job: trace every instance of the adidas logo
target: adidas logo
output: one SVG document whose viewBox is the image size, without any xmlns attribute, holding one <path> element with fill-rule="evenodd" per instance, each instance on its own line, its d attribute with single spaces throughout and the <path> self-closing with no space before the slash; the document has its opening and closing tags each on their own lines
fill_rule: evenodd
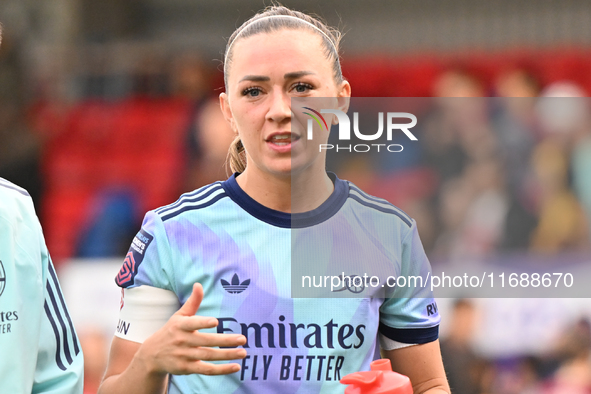
<svg viewBox="0 0 591 394">
<path fill-rule="evenodd" d="M 238 294 L 242 292 L 247 289 L 250 283 L 250 278 L 240 283 L 240 279 L 236 273 L 232 276 L 231 283 L 221 278 L 221 283 L 223 288 L 229 293 L 234 294 Z"/>
</svg>

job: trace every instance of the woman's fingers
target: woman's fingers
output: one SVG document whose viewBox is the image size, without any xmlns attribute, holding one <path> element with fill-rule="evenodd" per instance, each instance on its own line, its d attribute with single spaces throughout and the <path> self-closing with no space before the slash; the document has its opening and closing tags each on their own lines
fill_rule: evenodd
<svg viewBox="0 0 591 394">
<path fill-rule="evenodd" d="M 193 316 L 189 317 L 181 317 L 178 323 L 178 327 L 183 332 L 187 334 L 184 338 L 189 346 L 232 347 L 240 346 L 246 344 L 246 337 L 240 334 L 228 334 L 206 333 L 199 332 L 198 330 L 216 327 L 217 325 L 217 319 L 213 318 L 197 316 Z"/>
<path fill-rule="evenodd" d="M 167 372 L 173 374 L 178 375 L 195 374 L 193 373 L 212 375 L 230 374 L 240 370 L 239 364 L 234 363 L 214 364 L 203 361 L 226 361 L 243 359 L 246 355 L 246 350 L 241 348 L 235 349 L 221 349 L 206 347 L 185 347 L 176 349 L 173 359 L 167 368 Z"/>
<path fill-rule="evenodd" d="M 194 373 L 206 375 L 221 375 L 234 373 L 240 371 L 240 365 L 235 363 L 215 364 L 202 361 L 196 361 L 191 363 L 189 372 L 190 374 Z"/>
<path fill-rule="evenodd" d="M 187 316 L 193 316 L 197 311 L 200 305 L 204 295 L 202 285 L 199 283 L 194 283 L 191 294 L 185 303 L 174 315 Z"/>
<path fill-rule="evenodd" d="M 247 354 L 244 349 L 219 349 L 204 347 L 190 349 L 187 355 L 187 358 L 192 361 L 204 360 L 207 361 L 215 361 L 232 360 L 243 359 Z"/>
<path fill-rule="evenodd" d="M 154 361 L 154 370 L 175 374 L 190 374 L 194 373 L 212 375 L 230 374 L 240 370 L 240 366 L 234 363 L 213 364 L 201 360 L 216 361 L 238 360 L 246 357 L 246 350 L 237 347 L 246 344 L 246 337 L 238 334 L 203 333 L 199 330 L 215 328 L 218 324 L 218 320 L 214 318 L 195 315 L 203 299 L 203 287 L 197 283 L 193 287 L 192 293 L 183 306 L 172 316 L 164 327 L 146 341 L 142 346 L 151 356 Z"/>
<path fill-rule="evenodd" d="M 178 318 L 178 326 L 181 330 L 186 331 L 194 331 L 202 329 L 211 328 L 218 326 L 218 320 L 214 318 L 210 317 L 196 316 L 183 316 Z"/>
<path fill-rule="evenodd" d="M 221 347 L 232 348 L 246 344 L 246 339 L 243 335 L 237 334 L 221 334 L 209 333 L 193 332 L 183 338 L 188 346 L 195 347 L 203 346 L 208 347 Z"/>
</svg>

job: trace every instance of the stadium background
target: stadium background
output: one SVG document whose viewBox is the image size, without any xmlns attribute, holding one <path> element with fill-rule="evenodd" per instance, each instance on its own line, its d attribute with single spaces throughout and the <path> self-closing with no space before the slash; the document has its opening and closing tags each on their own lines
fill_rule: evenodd
<svg viewBox="0 0 591 394">
<path fill-rule="evenodd" d="M 5 26 L 0 58 L 0 176 L 27 188 L 33 197 L 83 343 L 86 359 L 86 392 L 93 392 L 104 368 L 107 347 L 116 323 L 118 296 L 113 277 L 146 210 L 174 201 L 179 194 L 227 175 L 222 165 L 231 134 L 216 108 L 216 98 L 222 88 L 221 53 L 232 30 L 264 5 L 261 1 L 117 0 L 5 0 L 0 3 L 0 22 Z M 463 1 L 298 1 L 284 1 L 286 6 L 317 13 L 346 32 L 343 42 L 343 73 L 352 83 L 354 96 L 377 97 L 486 97 L 587 96 L 591 90 L 591 3 L 584 0 Z M 494 123 L 488 115 L 472 122 L 466 132 L 451 131 L 426 135 L 420 161 L 393 167 L 384 176 L 398 186 L 388 198 L 416 218 L 428 255 L 435 261 L 541 254 L 559 263 L 569 260 L 573 254 L 589 253 L 591 198 L 591 125 L 585 117 L 575 129 L 553 131 L 534 121 L 521 128 L 519 138 L 500 134 L 495 126 L 482 133 L 471 132 Z M 452 387 L 458 393 L 586 393 L 591 391 L 591 313 L 588 300 L 538 299 L 441 299 L 444 358 Z M 349 165 L 347 176 L 361 184 L 368 179 L 366 168 Z M 493 210 L 490 198 L 505 201 L 505 209 Z M 587 100 L 579 98 L 585 113 L 589 113 Z"/>
</svg>

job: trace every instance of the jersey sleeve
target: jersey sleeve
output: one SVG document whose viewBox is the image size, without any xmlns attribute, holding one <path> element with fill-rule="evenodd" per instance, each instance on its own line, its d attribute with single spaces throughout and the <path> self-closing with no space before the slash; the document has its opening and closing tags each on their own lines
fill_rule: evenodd
<svg viewBox="0 0 591 394">
<path fill-rule="evenodd" d="M 117 337 L 128 340 L 133 342 L 142 343 L 149 337 L 159 330 L 181 306 L 177 296 L 174 292 L 150 286 L 139 286 L 132 288 L 122 289 L 121 306 L 118 323 L 115 333 Z"/>
<path fill-rule="evenodd" d="M 146 214 L 141 228 L 132 241 L 130 248 L 126 256 L 122 266 L 115 280 L 118 286 L 125 289 L 146 285 L 176 292 L 170 245 L 168 239 L 164 225 L 159 215 L 155 211 L 150 211 Z"/>
<path fill-rule="evenodd" d="M 139 343 L 143 342 L 167 322 L 170 317 L 179 309 L 180 305 L 177 297 L 172 262 L 172 253 L 164 225 L 159 215 L 155 211 L 151 211 L 146 214 L 140 230 L 133 240 L 120 270 L 116 278 L 116 282 L 122 289 L 119 319 L 114 335 L 120 338 Z"/>
<path fill-rule="evenodd" d="M 62 294 L 59 282 L 49 255 L 45 255 L 43 264 L 46 271 L 45 289 L 45 298 L 43 304 L 43 317 L 40 330 L 37 363 L 34 378 L 32 393 L 83 393 L 83 356 L 80 344 Z"/>
<path fill-rule="evenodd" d="M 382 336 L 395 342 L 381 341 L 400 344 L 421 344 L 431 342 L 437 339 L 440 320 L 438 309 L 428 282 L 431 274 L 431 267 L 419 237 L 416 223 L 413 219 L 409 232 L 404 237 L 401 244 L 401 255 L 400 272 L 396 286 L 389 297 L 385 300 L 380 309 L 380 320 L 379 331 Z"/>
</svg>

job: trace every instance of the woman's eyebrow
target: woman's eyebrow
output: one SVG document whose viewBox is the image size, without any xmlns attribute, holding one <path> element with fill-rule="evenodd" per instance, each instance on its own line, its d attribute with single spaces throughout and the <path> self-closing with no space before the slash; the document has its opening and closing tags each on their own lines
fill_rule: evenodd
<svg viewBox="0 0 591 394">
<path fill-rule="evenodd" d="M 314 72 L 310 71 L 296 71 L 298 72 L 294 72 L 286 73 L 284 76 L 285 79 L 295 79 L 299 78 L 303 76 L 315 74 Z"/>
<path fill-rule="evenodd" d="M 248 81 L 258 82 L 269 81 L 270 79 L 269 77 L 260 75 L 247 75 L 243 77 L 239 82 Z"/>
</svg>

